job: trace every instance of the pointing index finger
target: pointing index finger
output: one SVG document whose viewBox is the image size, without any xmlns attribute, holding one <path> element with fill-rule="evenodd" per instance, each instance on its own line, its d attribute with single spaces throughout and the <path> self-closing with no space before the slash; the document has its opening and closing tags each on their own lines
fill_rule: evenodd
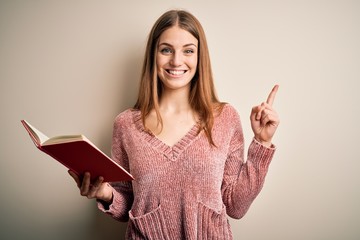
<svg viewBox="0 0 360 240">
<path fill-rule="evenodd" d="M 269 95 L 267 99 L 266 103 L 272 106 L 273 103 L 277 92 L 279 87 L 279 85 L 275 85 Z"/>
</svg>

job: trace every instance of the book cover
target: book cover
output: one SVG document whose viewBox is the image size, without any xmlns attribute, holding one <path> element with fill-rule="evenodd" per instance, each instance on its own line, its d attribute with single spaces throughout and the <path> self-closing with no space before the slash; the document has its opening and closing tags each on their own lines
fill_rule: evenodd
<svg viewBox="0 0 360 240">
<path fill-rule="evenodd" d="M 87 172 L 91 174 L 92 180 L 99 176 L 104 177 L 104 181 L 108 182 L 127 181 L 133 180 L 133 176 L 121 166 L 110 158 L 99 149 L 89 140 L 84 135 L 70 135 L 58 136 L 51 138 L 49 138 L 24 120 L 21 121 L 37 148 L 50 156 L 80 176 Z"/>
</svg>

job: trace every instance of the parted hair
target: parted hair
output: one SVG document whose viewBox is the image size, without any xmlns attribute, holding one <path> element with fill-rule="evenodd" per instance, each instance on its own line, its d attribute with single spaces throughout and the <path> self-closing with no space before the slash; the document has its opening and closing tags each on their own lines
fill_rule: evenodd
<svg viewBox="0 0 360 240">
<path fill-rule="evenodd" d="M 143 124 L 145 127 L 145 120 L 151 110 L 155 110 L 159 124 L 162 126 L 162 120 L 159 108 L 159 102 L 161 98 L 163 89 L 161 80 L 159 80 L 156 65 L 156 54 L 158 50 L 159 38 L 164 31 L 174 26 L 177 26 L 187 31 L 195 37 L 198 41 L 198 61 L 196 73 L 191 81 L 189 100 L 190 106 L 199 115 L 201 127 L 200 130 L 204 130 L 211 145 L 215 145 L 211 132 L 214 122 L 214 115 L 221 110 L 223 103 L 220 103 L 216 94 L 207 43 L 204 31 L 198 19 L 189 12 L 182 10 L 171 10 L 164 13 L 155 23 L 152 28 L 148 37 L 142 69 L 137 102 L 133 107 L 141 111 Z"/>
</svg>

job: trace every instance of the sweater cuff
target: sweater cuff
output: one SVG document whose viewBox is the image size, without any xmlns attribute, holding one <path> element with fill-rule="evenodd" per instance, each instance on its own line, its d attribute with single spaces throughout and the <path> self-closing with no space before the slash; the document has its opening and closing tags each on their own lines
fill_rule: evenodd
<svg viewBox="0 0 360 240">
<path fill-rule="evenodd" d="M 257 138 L 253 138 L 253 142 L 254 142 L 263 146 L 263 147 L 276 150 L 276 146 L 273 144 L 272 143 L 270 147 L 268 147 L 263 145 L 257 140 L 255 139 Z"/>
<path fill-rule="evenodd" d="M 261 168 L 267 168 L 271 161 L 276 150 L 276 146 L 272 144 L 269 148 L 263 145 L 254 138 L 251 143 L 249 147 L 248 154 L 248 160 L 252 162 L 257 165 Z"/>
<path fill-rule="evenodd" d="M 116 191 L 115 192 L 113 188 L 112 193 L 112 202 L 110 204 L 103 201 L 99 199 L 96 199 L 98 209 L 102 211 L 103 212 L 110 212 L 111 207 L 114 203 Z"/>
<path fill-rule="evenodd" d="M 123 202 L 119 193 L 113 189 L 112 192 L 113 196 L 112 203 L 109 204 L 97 199 L 97 206 L 101 211 L 112 215 L 115 211 L 116 206 L 123 206 L 118 204 L 122 204 Z"/>
</svg>

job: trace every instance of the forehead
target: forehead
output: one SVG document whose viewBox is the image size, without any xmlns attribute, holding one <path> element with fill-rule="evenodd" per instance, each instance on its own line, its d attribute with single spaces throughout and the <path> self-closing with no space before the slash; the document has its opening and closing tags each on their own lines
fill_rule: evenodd
<svg viewBox="0 0 360 240">
<path fill-rule="evenodd" d="M 159 44 L 165 43 L 170 44 L 174 46 L 183 46 L 189 44 L 193 44 L 197 46 L 198 42 L 198 40 L 189 32 L 177 26 L 174 26 L 164 31 L 160 36 L 159 40 Z"/>
</svg>

